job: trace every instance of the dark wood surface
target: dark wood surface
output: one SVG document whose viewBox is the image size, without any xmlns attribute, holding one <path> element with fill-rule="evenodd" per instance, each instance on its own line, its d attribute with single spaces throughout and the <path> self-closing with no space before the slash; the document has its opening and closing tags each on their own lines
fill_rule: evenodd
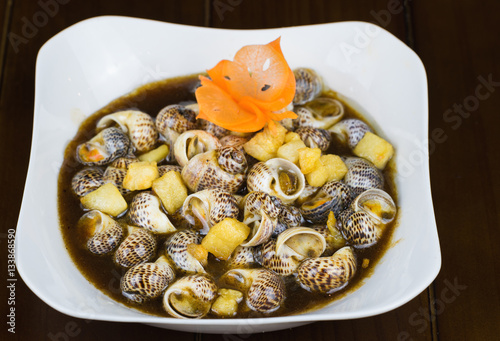
<svg viewBox="0 0 500 341">
<path fill-rule="evenodd" d="M 500 57 L 498 17 L 500 2 L 495 0 L 480 1 L 466 0 L 427 1 L 417 0 L 400 2 L 396 0 L 348 1 L 322 0 L 301 1 L 239 0 L 171 0 L 131 1 L 61 0 L 55 1 L 0 0 L 1 37 L 0 46 L 0 169 L 1 192 L 0 211 L 0 270 L 2 281 L 0 292 L 1 315 L 0 340 L 116 340 L 120 339 L 177 340 L 213 340 L 217 339 L 244 340 L 306 339 L 327 340 L 495 340 L 500 338 L 500 225 L 500 161 L 498 129 L 500 125 Z M 445 138 L 430 141 L 430 161 L 433 198 L 443 260 L 441 272 L 430 287 L 410 302 L 395 310 L 375 317 L 345 321 L 320 322 L 289 330 L 252 335 L 221 336 L 169 331 L 138 324 L 124 324 L 81 320 L 59 313 L 38 299 L 20 280 L 16 284 L 16 334 L 7 332 L 7 230 L 16 226 L 29 158 L 33 109 L 35 63 L 38 50 L 50 37 L 74 23 L 90 17 L 109 14 L 131 16 L 192 25 L 244 29 L 290 26 L 351 20 L 371 21 L 382 26 L 410 46 L 421 58 L 427 70 L 429 93 L 429 133 L 443 130 Z M 489 90 L 483 86 L 478 96 L 477 90 L 483 80 L 492 80 Z M 52 3 L 50 16 L 39 14 L 47 11 L 42 3 Z M 33 31 L 26 31 L 27 22 L 38 25 Z"/>
</svg>

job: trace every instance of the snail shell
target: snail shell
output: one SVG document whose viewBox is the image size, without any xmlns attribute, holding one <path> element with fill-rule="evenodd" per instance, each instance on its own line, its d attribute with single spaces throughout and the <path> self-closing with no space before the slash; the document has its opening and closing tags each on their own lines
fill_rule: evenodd
<svg viewBox="0 0 500 341">
<path fill-rule="evenodd" d="M 106 169 L 104 173 L 103 178 L 104 183 L 112 183 L 120 192 L 123 195 L 130 193 L 130 190 L 123 188 L 123 181 L 126 175 L 128 166 L 131 164 L 140 161 L 136 158 L 131 158 L 121 157 L 112 162 Z"/>
<path fill-rule="evenodd" d="M 149 192 L 141 192 L 134 196 L 133 200 L 130 204 L 130 208 L 128 213 L 128 217 L 133 224 L 144 228 L 152 232 L 159 233 L 168 233 L 176 231 L 176 229 L 170 221 L 166 214 L 162 212 L 160 200 L 153 193 L 148 191 Z"/>
<path fill-rule="evenodd" d="M 369 161 L 362 158 L 352 157 L 347 157 L 344 161 L 348 169 L 344 179 L 345 184 L 351 187 L 352 191 L 354 197 L 369 189 L 375 188 L 382 189 L 384 185 L 384 179 L 382 173 Z"/>
<path fill-rule="evenodd" d="M 285 285 L 283 279 L 279 276 L 271 271 L 266 269 L 232 269 L 225 273 L 220 280 L 224 283 L 231 286 L 236 287 L 236 289 L 246 293 L 246 304 L 251 310 L 263 313 L 270 313 L 278 309 L 285 299 Z"/>
<path fill-rule="evenodd" d="M 71 185 L 73 192 L 79 196 L 84 196 L 89 193 L 95 190 L 104 184 L 103 177 L 103 173 L 102 169 L 95 167 L 88 167 L 83 169 L 78 172 L 73 176 Z"/>
<path fill-rule="evenodd" d="M 151 116 L 143 112 L 135 110 L 127 110 L 114 113 L 103 117 L 97 124 L 97 128 L 101 129 L 109 125 L 110 123 L 115 122 L 119 125 L 123 132 L 127 133 L 135 149 L 140 152 L 145 152 L 151 149 L 155 146 L 158 136 L 155 126 L 154 121 Z"/>
<path fill-rule="evenodd" d="M 251 266 L 255 263 L 254 254 L 254 247 L 247 247 L 240 245 L 235 249 L 226 263 L 229 268 L 247 268 Z"/>
<path fill-rule="evenodd" d="M 247 166 L 245 154 L 233 147 L 223 147 L 218 149 L 207 152 L 194 156 L 183 169 L 181 174 L 185 183 L 191 191 L 196 192 L 206 189 L 218 188 L 224 191 L 232 193 L 236 193 L 244 183 Z"/>
<path fill-rule="evenodd" d="M 147 300 L 160 296 L 167 287 L 175 278 L 175 273 L 165 257 L 166 256 L 162 256 L 154 263 L 145 263 L 134 266 L 129 269 L 121 279 L 120 283 L 120 287 L 123 295 L 134 302 L 141 303 Z"/>
<path fill-rule="evenodd" d="M 344 115 L 344 106 L 340 101 L 326 97 L 320 97 L 308 103 L 304 106 L 295 108 L 295 112 L 298 116 L 294 121 L 295 128 L 302 127 L 307 127 L 324 129 L 328 129 L 342 119 Z"/>
<path fill-rule="evenodd" d="M 298 268 L 297 275 L 297 279 L 303 288 L 309 291 L 318 292 L 325 294 L 330 294 L 344 287 L 355 274 L 357 269 L 357 265 L 355 256 L 351 247 L 343 247 L 331 256 L 327 257 L 313 258 L 305 260 Z"/>
<path fill-rule="evenodd" d="M 206 234 L 211 227 L 216 224 L 227 218 L 238 218 L 239 209 L 237 200 L 235 198 L 231 193 L 223 191 L 219 189 L 206 189 L 190 195 L 186 198 L 182 207 L 182 214 L 190 224 L 195 225 L 197 219 L 202 225 L 201 234 Z"/>
<path fill-rule="evenodd" d="M 198 126 L 200 129 L 209 133 L 220 139 L 221 138 L 229 134 L 229 131 L 209 121 L 202 119 L 198 119 Z"/>
<path fill-rule="evenodd" d="M 112 127 L 113 128 L 108 128 L 101 131 L 89 141 L 79 145 L 76 150 L 76 156 L 78 161 L 83 164 L 89 166 L 98 166 L 107 164 L 119 157 L 126 156 L 129 150 L 130 142 L 129 138 L 120 129 Z"/>
<path fill-rule="evenodd" d="M 89 251 L 95 254 L 105 254 L 110 252 L 117 247 L 123 237 L 123 230 L 119 223 L 109 216 L 97 210 L 92 210 L 81 217 L 78 223 L 80 229 L 84 230 L 84 234 L 87 241 L 86 245 Z"/>
<path fill-rule="evenodd" d="M 261 191 L 277 197 L 287 204 L 291 203 L 299 197 L 305 186 L 305 180 L 304 176 L 298 167 L 293 163 L 287 160 L 279 158 L 275 158 L 264 162 L 257 162 L 250 170 L 247 177 L 247 186 L 249 191 Z"/>
<path fill-rule="evenodd" d="M 312 148 L 320 148 L 323 152 L 327 150 L 329 146 L 331 141 L 331 137 L 330 133 L 326 130 L 317 128 L 305 127 L 301 127 L 296 130 L 296 132 L 307 147 Z"/>
<path fill-rule="evenodd" d="M 276 240 L 271 239 L 261 246 L 262 266 L 275 272 L 280 275 L 287 276 L 293 274 L 301 262 L 305 259 L 319 257 L 324 251 L 326 247 L 326 241 L 322 234 L 315 230 L 307 227 L 293 227 L 280 234 Z"/>
<path fill-rule="evenodd" d="M 160 165 L 162 166 L 158 166 L 159 177 L 163 177 L 162 176 L 170 171 L 175 171 L 179 173 L 183 172 L 182 171 L 182 167 L 175 165 Z"/>
<path fill-rule="evenodd" d="M 367 247 L 372 245 L 378 241 L 383 232 L 383 227 L 394 219 L 396 215 L 396 205 L 390 196 L 384 191 L 377 189 L 371 189 L 360 194 L 353 202 L 350 208 L 342 212 L 339 216 L 341 224 L 339 228 L 343 236 L 348 242 L 356 247 Z"/>
<path fill-rule="evenodd" d="M 190 130 L 179 135 L 174 144 L 174 156 L 180 166 L 183 167 L 188 163 L 190 159 L 199 154 L 222 147 L 221 144 L 217 138 L 212 134 L 202 130 Z"/>
<path fill-rule="evenodd" d="M 276 227 L 273 232 L 273 236 L 276 237 L 285 230 L 292 227 L 297 227 L 301 225 L 303 218 L 300 210 L 296 207 L 282 204 L 281 207 L 281 211 L 278 218 L 278 222 Z"/>
<path fill-rule="evenodd" d="M 296 91 L 295 96 L 293 100 L 293 105 L 301 105 L 312 100 L 318 96 L 321 92 L 323 87 L 322 81 L 319 75 L 317 75 L 315 71 L 305 68 L 298 68 L 293 71 L 295 77 L 296 83 Z"/>
<path fill-rule="evenodd" d="M 339 181 L 331 181 L 322 186 L 321 188 L 313 198 L 301 205 L 301 211 L 304 218 L 313 222 L 314 223 L 325 223 L 328 218 L 329 212 L 333 211 L 336 217 L 343 210 L 348 207 L 352 199 L 352 195 L 350 187 Z"/>
<path fill-rule="evenodd" d="M 115 262 L 122 267 L 126 268 L 146 262 L 152 257 L 156 248 L 156 239 L 148 232 L 145 229 L 131 226 L 129 229 L 129 234 L 120 245 L 115 253 Z"/>
<path fill-rule="evenodd" d="M 247 137 L 232 135 L 226 135 L 220 139 L 220 143 L 224 146 L 229 146 L 234 147 L 239 150 L 243 152 L 244 152 L 243 145 L 249 140 Z"/>
<path fill-rule="evenodd" d="M 217 284 L 210 278 L 203 275 L 189 275 L 181 278 L 168 287 L 163 297 L 163 307 L 171 316 L 178 318 L 202 318 L 210 311 L 211 305 L 216 296 L 217 290 Z"/>
<path fill-rule="evenodd" d="M 185 131 L 195 129 L 196 127 L 196 113 L 191 109 L 177 104 L 164 107 L 157 115 L 155 123 L 157 130 L 166 140 L 172 147 L 178 136 Z"/>
<path fill-rule="evenodd" d="M 205 273 L 205 269 L 198 259 L 195 258 L 192 254 L 188 252 L 188 244 L 201 244 L 201 237 L 195 232 L 191 230 L 181 230 L 172 235 L 165 245 L 165 249 L 167 254 L 178 269 L 188 272 Z"/>
<path fill-rule="evenodd" d="M 363 138 L 366 132 L 372 132 L 372 129 L 364 122 L 360 120 L 356 119 L 347 119 L 339 122 L 330 128 L 329 131 L 335 134 L 340 141 L 348 144 L 352 151 L 361 139 Z"/>
<path fill-rule="evenodd" d="M 281 209 L 279 202 L 269 194 L 262 192 L 251 192 L 245 197 L 244 218 L 243 223 L 252 228 L 252 230 L 247 240 L 241 246 L 254 246 L 262 244 L 270 238 L 274 231 L 277 225 L 279 216 Z"/>
</svg>

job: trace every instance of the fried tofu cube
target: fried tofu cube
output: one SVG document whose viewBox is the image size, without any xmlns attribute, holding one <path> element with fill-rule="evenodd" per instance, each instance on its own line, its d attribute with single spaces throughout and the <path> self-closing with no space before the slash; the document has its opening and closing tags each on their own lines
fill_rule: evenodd
<svg viewBox="0 0 500 341">
<path fill-rule="evenodd" d="M 303 141 L 299 138 L 299 140 L 292 140 L 284 144 L 280 147 L 279 148 L 277 152 L 277 157 L 285 159 L 296 164 L 298 164 L 299 156 L 299 149 L 306 148 L 306 146 Z"/>
<path fill-rule="evenodd" d="M 95 209 L 112 216 L 117 216 L 125 211 L 128 207 L 127 203 L 123 197 L 118 189 L 112 183 L 108 183 L 80 198 L 82 204 L 86 209 L 93 210 Z"/>
<path fill-rule="evenodd" d="M 158 195 L 164 207 L 169 214 L 174 214 L 183 204 L 188 195 L 188 191 L 182 179 L 181 174 L 175 171 L 169 171 L 159 178 L 153 181 L 152 186 L 153 191 Z"/>
<path fill-rule="evenodd" d="M 167 157 L 169 153 L 169 146 L 165 144 L 157 148 L 139 156 L 138 158 L 140 161 L 153 162 L 157 162 L 157 163 L 161 161 Z"/>
<path fill-rule="evenodd" d="M 295 140 L 302 141 L 300 137 L 301 136 L 294 132 L 287 132 L 285 136 L 285 143 L 288 143 Z"/>
<path fill-rule="evenodd" d="M 321 156 L 321 150 L 318 148 L 310 148 L 306 147 L 298 150 L 299 160 L 298 160 L 301 171 L 305 175 L 310 173 L 314 171 Z"/>
<path fill-rule="evenodd" d="M 276 128 L 273 132 L 267 125 L 263 131 L 258 133 L 254 136 L 247 142 L 243 146 L 245 152 L 260 161 L 266 161 L 277 156 L 277 151 L 280 146 L 283 145 L 287 131 L 285 128 L 278 123 L 276 123 Z"/>
<path fill-rule="evenodd" d="M 368 131 L 364 136 L 358 143 L 352 152 L 357 156 L 361 157 L 371 162 L 379 169 L 384 169 L 388 161 L 393 157 L 394 153 L 394 149 L 392 145 L 388 142 L 382 138 Z"/>
<path fill-rule="evenodd" d="M 247 238 L 250 233 L 250 227 L 243 223 L 233 218 L 226 218 L 212 227 L 203 239 L 201 244 L 205 249 L 216 257 L 222 260 L 227 260 L 230 256 L 236 247 L 242 243 Z"/>
<path fill-rule="evenodd" d="M 238 308 L 238 304 L 242 301 L 243 295 L 240 291 L 229 289 L 222 288 L 218 290 L 218 295 L 217 299 L 213 303 L 211 308 L 212 312 L 219 316 L 224 317 L 232 317 L 236 316 Z"/>
<path fill-rule="evenodd" d="M 328 169 L 322 164 L 321 160 L 319 160 L 315 163 L 313 171 L 305 175 L 308 184 L 314 187 L 320 187 L 324 185 L 327 181 L 329 176 L 328 171 Z"/>
<path fill-rule="evenodd" d="M 327 168 L 328 177 L 326 182 L 334 181 L 338 181 L 343 179 L 348 170 L 347 166 L 345 164 L 339 156 L 332 154 L 323 155 L 320 159 L 323 166 Z"/>
<path fill-rule="evenodd" d="M 139 162 L 133 163 L 128 166 L 127 173 L 123 181 L 123 187 L 131 191 L 149 189 L 152 185 L 153 181 L 159 177 L 159 173 L 157 167 L 156 162 L 150 162 L 143 161 Z"/>
</svg>

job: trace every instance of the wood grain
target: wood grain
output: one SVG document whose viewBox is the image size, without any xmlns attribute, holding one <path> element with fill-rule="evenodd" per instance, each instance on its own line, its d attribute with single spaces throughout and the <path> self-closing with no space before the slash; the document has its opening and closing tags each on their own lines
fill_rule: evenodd
<svg viewBox="0 0 500 341">
<path fill-rule="evenodd" d="M 416 49 L 427 69 L 430 106 L 430 132 L 441 128 L 446 136 L 445 141 L 435 143 L 435 149 L 431 156 L 431 180 L 434 204 L 443 257 L 442 269 L 435 283 L 436 295 L 435 309 L 437 316 L 439 337 L 443 340 L 462 340 L 497 339 L 500 332 L 500 253 L 497 243 L 500 234 L 499 225 L 500 163 L 498 158 L 500 87 L 499 49 L 497 42 L 497 13 L 500 8 L 498 1 L 485 1 L 477 4 L 469 1 L 443 1 L 437 6 L 428 2 L 412 2 Z M 497 83 L 488 90 L 481 79 L 490 78 Z"/>
</svg>

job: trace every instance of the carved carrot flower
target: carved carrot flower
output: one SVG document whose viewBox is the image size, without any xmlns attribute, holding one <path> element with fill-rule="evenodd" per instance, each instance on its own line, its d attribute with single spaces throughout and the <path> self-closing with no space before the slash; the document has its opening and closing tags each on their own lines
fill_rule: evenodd
<svg viewBox="0 0 500 341">
<path fill-rule="evenodd" d="M 197 117 L 211 122 L 229 130 L 237 132 L 254 132 L 262 129 L 267 123 L 270 129 L 274 129 L 274 122 L 287 118 L 297 118 L 296 114 L 285 109 L 293 100 L 295 93 L 295 78 L 283 55 L 280 46 L 280 37 L 267 45 L 253 45 L 245 46 L 236 53 L 233 61 L 225 60 L 220 61 L 215 67 L 207 71 L 211 79 L 200 75 L 201 85 L 195 92 L 200 111 Z"/>
</svg>

